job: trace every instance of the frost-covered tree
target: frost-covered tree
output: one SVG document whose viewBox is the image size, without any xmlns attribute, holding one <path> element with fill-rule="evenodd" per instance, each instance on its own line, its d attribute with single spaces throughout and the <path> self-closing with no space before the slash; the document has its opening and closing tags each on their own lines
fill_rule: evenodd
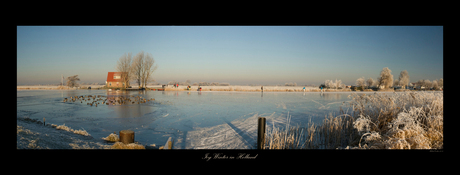
<svg viewBox="0 0 460 175">
<path fill-rule="evenodd" d="M 374 80 L 371 78 L 370 78 L 366 81 L 366 85 L 369 87 L 374 85 Z"/>
<path fill-rule="evenodd" d="M 332 80 L 326 80 L 324 84 L 327 88 L 336 89 L 341 88 L 339 87 L 343 88 L 345 87 L 345 83 L 344 85 L 341 80 L 337 80 L 336 78 L 335 82 Z"/>
<path fill-rule="evenodd" d="M 335 87 L 333 81 L 331 80 L 326 80 L 325 83 L 324 83 L 327 88 L 334 88 Z"/>
<path fill-rule="evenodd" d="M 443 78 L 440 78 L 437 83 L 439 84 L 437 85 L 441 88 L 443 88 Z"/>
<path fill-rule="evenodd" d="M 433 80 L 432 85 L 433 89 L 438 90 L 439 89 L 438 80 Z"/>
<path fill-rule="evenodd" d="M 426 79 L 422 81 L 424 82 L 423 83 L 426 89 L 428 89 L 432 87 L 432 82 L 430 80 Z"/>
<path fill-rule="evenodd" d="M 384 67 L 386 68 L 383 68 L 380 74 L 380 77 L 378 77 L 378 87 L 388 88 L 392 86 L 393 86 L 393 74 L 392 76 L 391 71 L 388 67 Z"/>
<path fill-rule="evenodd" d="M 407 70 L 403 70 L 403 72 L 402 70 L 399 76 L 399 85 L 403 86 L 404 89 L 406 85 L 407 86 L 410 82 L 410 78 L 408 74 Z"/>
<path fill-rule="evenodd" d="M 78 75 L 72 75 L 74 76 L 67 77 L 66 81 L 66 85 L 70 87 L 70 88 L 79 86 L 77 82 L 75 81 L 80 81 L 80 78 L 79 80 Z"/>
<path fill-rule="evenodd" d="M 360 77 L 362 78 L 358 78 L 356 81 L 356 85 L 362 88 L 363 90 L 365 85 L 365 81 L 364 77 Z"/>
<path fill-rule="evenodd" d="M 422 79 L 420 80 L 419 80 L 415 83 L 419 86 L 421 86 L 419 88 L 426 86 L 424 84 L 424 80 Z"/>
<path fill-rule="evenodd" d="M 336 78 L 336 81 L 334 83 L 335 88 L 338 89 L 340 86 L 340 88 L 344 88 L 344 85 L 341 80 L 337 80 Z"/>
</svg>

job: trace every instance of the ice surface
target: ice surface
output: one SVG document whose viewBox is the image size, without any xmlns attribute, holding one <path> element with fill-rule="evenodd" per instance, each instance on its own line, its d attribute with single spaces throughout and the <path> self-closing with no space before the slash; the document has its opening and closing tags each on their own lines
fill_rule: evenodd
<svg viewBox="0 0 460 175">
<path fill-rule="evenodd" d="M 112 133 L 127 129 L 135 131 L 135 141 L 145 145 L 163 145 L 170 136 L 174 139 L 174 149 L 254 149 L 257 135 L 257 117 L 267 117 L 267 128 L 271 126 L 274 120 L 275 125 L 283 126 L 288 112 L 291 116 L 291 125 L 304 125 L 311 119 L 316 124 L 321 122 L 325 115 L 331 112 L 338 112 L 342 103 L 348 101 L 347 96 L 351 93 L 339 92 L 330 92 L 321 94 L 317 92 L 260 92 L 210 91 L 205 92 L 189 91 L 131 91 L 124 93 L 110 92 L 103 90 L 29 90 L 27 91 L 17 91 L 17 118 L 28 118 L 40 120 L 46 117 L 46 122 L 60 125 L 64 124 L 71 128 L 84 128 L 93 139 L 101 140 Z M 128 95 L 141 96 L 146 99 L 155 98 L 154 102 L 135 105 L 108 105 L 90 106 L 83 102 L 63 102 L 63 99 L 82 95 L 100 95 L 111 96 Z M 47 130 L 38 133 L 46 134 Z M 68 144 L 61 148 L 69 148 Z M 89 146 L 90 147 L 97 147 L 95 144 Z M 77 144 L 71 140 L 66 141 Z M 52 128 L 54 133 L 56 129 Z M 77 147 L 85 147 L 81 145 Z"/>
</svg>

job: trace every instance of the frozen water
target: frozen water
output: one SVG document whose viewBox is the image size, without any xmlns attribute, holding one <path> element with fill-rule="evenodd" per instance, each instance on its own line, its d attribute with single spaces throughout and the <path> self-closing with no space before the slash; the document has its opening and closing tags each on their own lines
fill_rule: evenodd
<svg viewBox="0 0 460 175">
<path fill-rule="evenodd" d="M 29 90 L 25 91 L 17 91 L 17 118 L 27 117 L 41 121 L 46 117 L 46 123 L 60 125 L 64 124 L 74 129 L 84 129 L 94 138 L 101 138 L 106 137 L 112 133 L 127 129 L 135 131 L 135 141 L 145 145 L 155 144 L 163 146 L 169 137 L 174 138 L 174 149 L 227 149 L 253 149 L 257 138 L 257 117 L 267 117 L 267 124 L 269 128 L 273 123 L 283 125 L 288 111 L 291 116 L 291 125 L 305 125 L 310 119 L 316 123 L 320 123 L 326 114 L 333 112 L 337 114 L 342 103 L 348 101 L 349 92 L 330 92 L 322 94 L 318 92 L 262 92 L 208 91 L 204 92 L 190 91 L 131 91 L 120 93 L 101 90 Z M 141 104 L 123 105 L 105 105 L 100 104 L 96 107 L 87 105 L 85 101 L 63 102 L 63 99 L 73 96 L 86 96 L 84 95 L 125 96 L 141 96 L 146 99 L 155 98 L 155 101 Z M 344 111 L 348 107 L 342 107 Z"/>
</svg>

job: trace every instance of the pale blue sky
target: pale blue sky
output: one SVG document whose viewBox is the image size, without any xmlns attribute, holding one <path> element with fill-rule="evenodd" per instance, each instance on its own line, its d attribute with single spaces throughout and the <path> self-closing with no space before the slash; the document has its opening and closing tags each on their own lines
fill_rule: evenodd
<svg viewBox="0 0 460 175">
<path fill-rule="evenodd" d="M 376 79 L 383 67 L 389 67 L 395 79 L 403 69 L 409 71 L 411 83 L 421 79 L 436 79 L 443 78 L 443 26 L 437 26 L 17 26 L 17 84 L 58 84 L 62 73 L 66 77 L 78 74 L 82 82 L 105 82 L 107 72 L 114 71 L 118 59 L 125 53 L 131 52 L 135 54 L 141 51 L 152 54 L 158 66 L 153 78 L 162 84 L 174 80 L 183 82 L 189 79 L 193 82 L 225 82 L 235 85 L 255 84 L 272 85 L 295 82 L 299 85 L 308 84 L 320 84 L 327 79 L 340 79 L 346 84 L 354 84 L 359 77 Z"/>
</svg>

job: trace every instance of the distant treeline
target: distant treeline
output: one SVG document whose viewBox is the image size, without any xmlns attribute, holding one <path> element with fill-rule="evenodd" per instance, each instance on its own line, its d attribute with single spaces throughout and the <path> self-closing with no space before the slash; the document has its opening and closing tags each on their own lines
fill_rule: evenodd
<svg viewBox="0 0 460 175">
<path fill-rule="evenodd" d="M 191 85 L 196 86 L 228 86 L 231 84 L 227 83 L 223 83 L 215 82 L 211 83 L 205 82 L 196 82 L 192 84 L 190 80 L 188 80 L 184 82 L 179 82 L 174 80 L 169 82 L 168 81 L 168 85 L 180 84 L 178 85 L 183 86 L 187 86 Z"/>
<path fill-rule="evenodd" d="M 288 83 L 285 83 L 285 86 L 297 86 L 297 83 L 293 83 L 292 82 Z"/>
</svg>

